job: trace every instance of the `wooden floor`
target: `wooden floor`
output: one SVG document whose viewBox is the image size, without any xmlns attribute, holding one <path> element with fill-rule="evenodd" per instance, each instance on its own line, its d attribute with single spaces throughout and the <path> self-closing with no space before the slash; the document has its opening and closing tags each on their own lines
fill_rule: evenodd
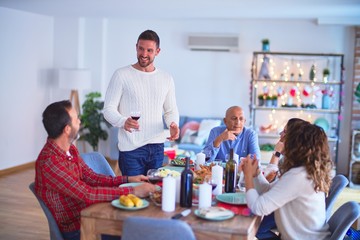
<svg viewBox="0 0 360 240">
<path fill-rule="evenodd" d="M 35 197 L 28 187 L 29 184 L 34 181 L 35 172 L 33 168 L 31 168 L 0 177 L 0 240 L 49 240 L 49 233 L 47 220 L 40 206 Z M 343 203 L 350 200 L 354 200 L 360 202 L 360 190 L 346 188 L 339 198 L 333 209 L 336 209 Z"/>
<path fill-rule="evenodd" d="M 29 184 L 34 181 L 35 172 L 33 168 L 25 170 L 0 177 L 0 240 L 49 240 L 49 233 L 48 222 L 37 200 L 28 187 Z"/>
</svg>

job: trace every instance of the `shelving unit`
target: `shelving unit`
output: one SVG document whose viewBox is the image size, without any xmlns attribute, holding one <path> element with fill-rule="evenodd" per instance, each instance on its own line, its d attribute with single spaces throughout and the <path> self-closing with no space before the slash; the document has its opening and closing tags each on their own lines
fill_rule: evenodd
<svg viewBox="0 0 360 240">
<path fill-rule="evenodd" d="M 254 52 L 252 64 L 250 104 L 250 124 L 258 133 L 260 144 L 267 143 L 275 143 L 279 138 L 279 134 L 289 119 L 295 117 L 304 119 L 323 127 L 328 136 L 329 144 L 331 150 L 332 158 L 336 164 L 338 155 L 339 131 L 342 116 L 341 115 L 343 104 L 342 93 L 343 81 L 343 64 L 344 54 L 299 53 L 279 52 Z M 330 75 L 323 75 L 328 71 Z"/>
</svg>

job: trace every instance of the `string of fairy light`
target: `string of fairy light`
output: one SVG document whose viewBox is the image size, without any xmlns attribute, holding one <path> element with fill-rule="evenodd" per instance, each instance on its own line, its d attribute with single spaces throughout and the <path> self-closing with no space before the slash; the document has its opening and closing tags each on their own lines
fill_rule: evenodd
<svg viewBox="0 0 360 240">
<path fill-rule="evenodd" d="M 276 99 L 281 106 L 290 107 L 299 107 L 306 104 L 318 107 L 317 104 L 317 100 L 324 94 L 333 94 L 335 85 L 325 86 L 325 84 L 340 81 L 335 79 L 337 75 L 336 70 L 337 59 L 326 58 L 322 57 L 309 57 L 303 58 L 278 56 L 274 56 L 268 57 L 268 73 L 271 79 L 258 79 L 259 81 L 254 81 L 254 87 L 258 89 L 260 87 L 263 91 L 263 98 Z M 272 106 L 274 107 L 268 115 L 271 128 L 266 128 L 265 132 L 277 129 L 282 129 L 282 122 L 276 114 L 276 106 Z M 306 119 L 312 123 L 313 119 L 311 112 L 301 110 L 294 112 L 296 117 Z M 260 58 L 257 63 L 260 67 L 264 62 L 264 58 Z M 332 105 L 336 102 L 334 98 L 332 98 Z M 291 85 L 287 84 L 289 82 L 293 83 Z M 328 74 L 324 74 L 326 70 Z"/>
</svg>

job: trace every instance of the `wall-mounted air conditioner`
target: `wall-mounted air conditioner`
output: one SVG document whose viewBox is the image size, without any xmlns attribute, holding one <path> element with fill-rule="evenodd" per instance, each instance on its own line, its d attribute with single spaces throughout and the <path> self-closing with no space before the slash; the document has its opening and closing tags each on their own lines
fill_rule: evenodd
<svg viewBox="0 0 360 240">
<path fill-rule="evenodd" d="M 204 51 L 237 51 L 239 47 L 239 37 L 236 35 L 224 35 L 204 34 L 192 34 L 188 36 L 188 46 L 191 50 Z"/>
</svg>

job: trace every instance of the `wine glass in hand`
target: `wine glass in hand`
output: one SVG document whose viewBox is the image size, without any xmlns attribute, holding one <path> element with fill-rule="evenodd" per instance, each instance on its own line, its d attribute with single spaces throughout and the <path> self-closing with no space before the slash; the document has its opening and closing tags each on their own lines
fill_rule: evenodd
<svg viewBox="0 0 360 240">
<path fill-rule="evenodd" d="M 155 184 L 161 181 L 162 181 L 162 176 L 161 178 L 160 173 L 158 169 L 150 169 L 147 171 L 147 175 L 149 179 L 149 181 L 150 183 Z"/>
<path fill-rule="evenodd" d="M 132 111 L 130 114 L 130 115 L 132 119 L 138 121 L 136 120 L 140 119 L 141 115 L 141 112 L 139 111 Z M 132 131 L 139 131 L 139 129 L 132 129 Z"/>
</svg>

